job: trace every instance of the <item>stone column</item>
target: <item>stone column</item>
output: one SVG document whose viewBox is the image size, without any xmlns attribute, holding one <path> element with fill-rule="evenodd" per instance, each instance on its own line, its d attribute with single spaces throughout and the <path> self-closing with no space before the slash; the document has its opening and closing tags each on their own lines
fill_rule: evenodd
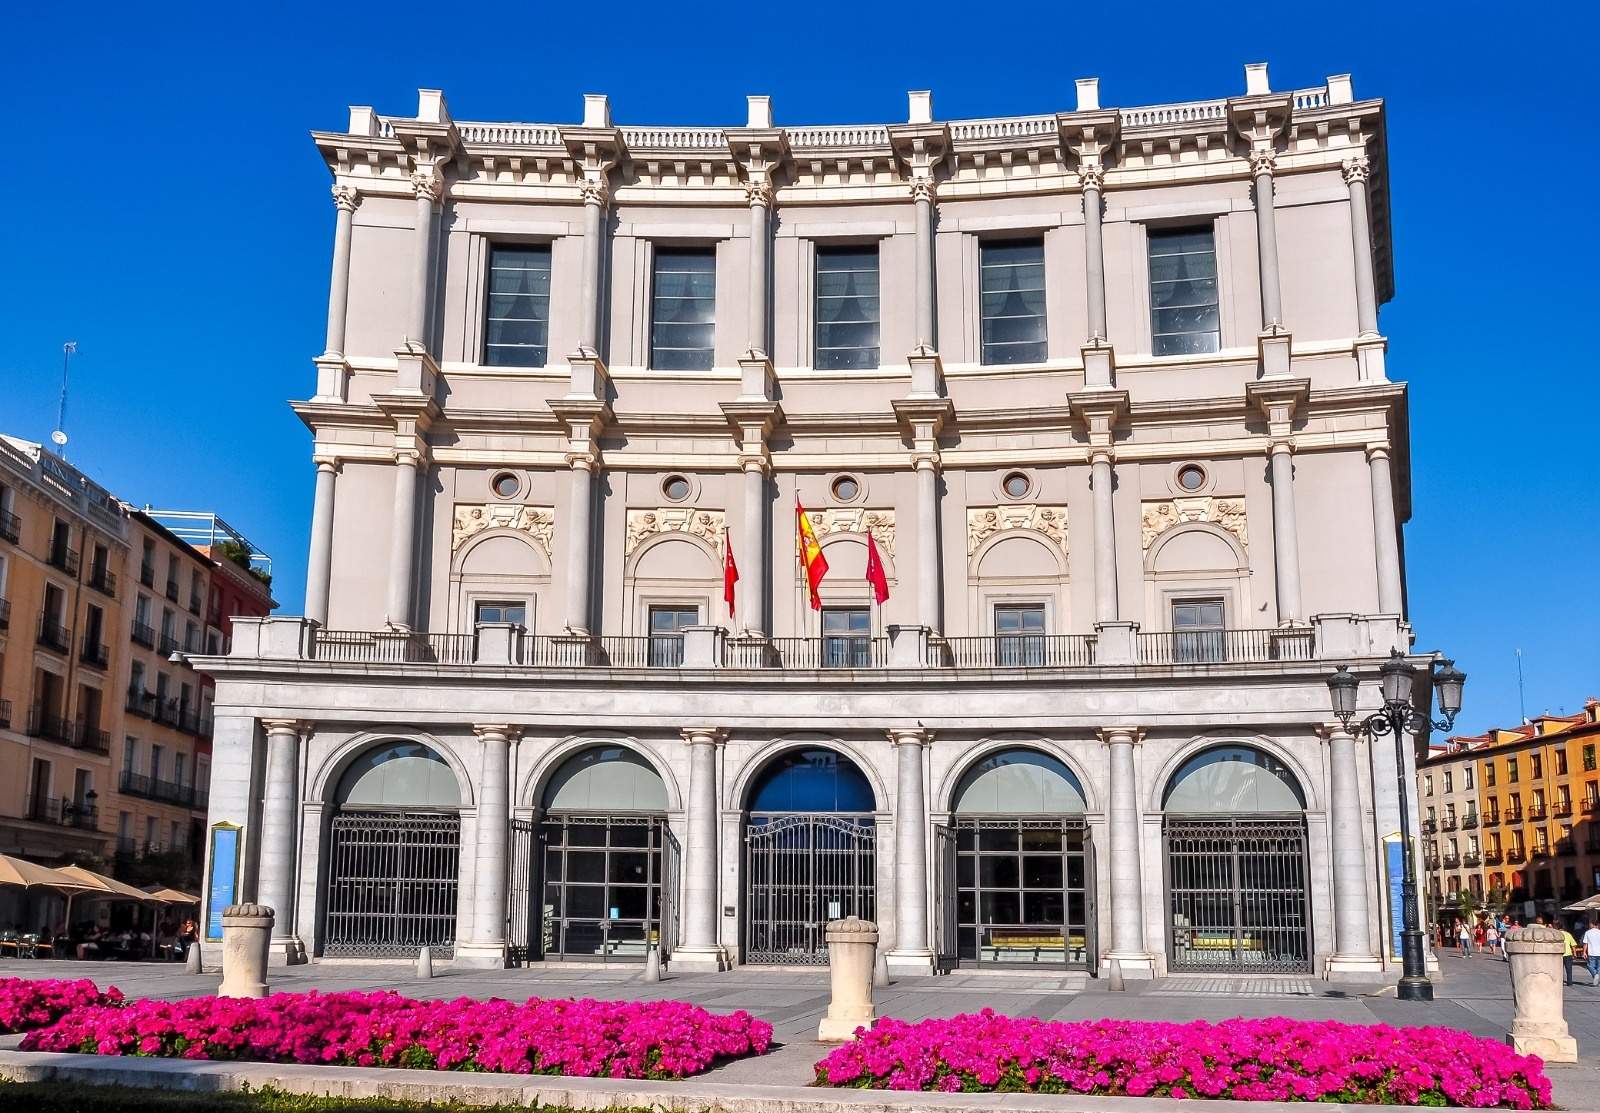
<svg viewBox="0 0 1600 1113">
<path fill-rule="evenodd" d="M 1104 170 L 1098 164 L 1079 168 L 1084 218 L 1087 309 L 1090 341 L 1106 340 L 1108 333 L 1105 292 L 1102 230 Z"/>
<path fill-rule="evenodd" d="M 744 492 L 743 505 L 743 551 L 735 554 L 739 567 L 740 611 L 737 620 L 744 630 L 758 636 L 764 634 L 767 587 L 769 573 L 765 556 L 766 543 L 767 487 L 766 464 L 760 457 L 751 455 L 742 458 Z"/>
<path fill-rule="evenodd" d="M 1399 523 L 1395 512 L 1389 453 L 1388 448 L 1380 445 L 1372 445 L 1367 448 L 1374 528 L 1380 613 L 1404 617 L 1404 593 L 1398 539 Z"/>
<path fill-rule="evenodd" d="M 328 614 L 336 485 L 338 463 L 334 458 L 318 456 L 315 461 L 316 473 L 311 540 L 309 550 L 305 599 L 305 617 L 326 626 Z"/>
<path fill-rule="evenodd" d="M 507 958 L 507 914 L 510 823 L 510 742 L 516 731 L 506 724 L 474 726 L 482 746 L 477 809 L 472 938 L 457 946 L 453 961 L 458 965 L 471 968 L 504 969 Z"/>
<path fill-rule="evenodd" d="M 591 561 L 593 482 L 598 466 L 591 454 L 569 453 L 567 457 L 570 473 L 567 537 L 566 628 L 573 633 L 584 634 L 589 633 L 590 595 L 592 574 Z"/>
<path fill-rule="evenodd" d="M 387 612 L 387 621 L 390 628 L 409 629 L 412 623 L 413 587 L 416 534 L 416 503 L 421 454 L 414 449 L 395 449 L 395 468 Z"/>
<path fill-rule="evenodd" d="M 359 191 L 353 186 L 336 185 L 331 189 L 336 207 L 336 225 L 327 322 L 325 356 L 342 358 L 344 354 L 350 266 L 353 214 L 360 201 Z"/>
<path fill-rule="evenodd" d="M 1293 490 L 1292 447 L 1288 440 L 1273 441 L 1270 450 L 1270 471 L 1277 598 L 1280 624 L 1298 623 L 1301 619 L 1301 593 L 1295 501 Z"/>
<path fill-rule="evenodd" d="M 771 185 L 765 180 L 747 182 L 745 187 L 750 210 L 749 282 L 748 291 L 748 351 L 755 356 L 768 356 L 769 340 L 767 331 L 770 269 L 768 259 L 770 236 L 769 222 L 772 199 Z"/>
<path fill-rule="evenodd" d="M 579 324 L 579 352 L 587 355 L 598 354 L 602 263 L 604 252 L 604 224 L 608 198 L 608 184 L 602 173 L 602 177 L 585 180 L 580 186 L 584 205 L 584 223 Z"/>
<path fill-rule="evenodd" d="M 938 456 L 936 452 L 924 451 L 914 457 L 917 482 L 918 520 L 918 622 L 933 631 L 942 631 L 942 596 L 940 580 L 937 474 Z"/>
<path fill-rule="evenodd" d="M 267 748 L 264 776 L 257 889 L 258 902 L 273 909 L 275 917 L 270 946 L 270 960 L 275 966 L 305 962 L 304 946 L 295 933 L 295 877 L 298 858 L 296 817 L 299 809 L 299 761 L 301 721 L 289 719 L 263 719 Z"/>
<path fill-rule="evenodd" d="M 1133 750 L 1142 734 L 1131 727 L 1112 727 L 1099 732 L 1109 756 L 1109 805 L 1107 809 L 1111 946 L 1104 963 L 1120 962 L 1124 978 L 1152 978 L 1154 971 L 1153 957 L 1145 945 L 1138 789 Z"/>
<path fill-rule="evenodd" d="M 893 949 L 885 956 L 890 969 L 903 974 L 931 974 L 935 957 L 929 944 L 928 899 L 929 878 L 924 753 L 930 738 L 922 728 L 890 729 L 889 738 L 897 756 L 897 788 L 895 810 L 896 856 L 895 881 L 895 905 L 896 927 Z"/>
<path fill-rule="evenodd" d="M 1329 745 L 1330 778 L 1329 809 L 1334 909 L 1334 952 L 1328 963 L 1328 976 L 1381 974 L 1381 961 L 1372 949 L 1370 915 L 1367 884 L 1368 876 L 1355 739 L 1349 730 L 1338 724 L 1329 724 L 1322 732 Z"/>
<path fill-rule="evenodd" d="M 1349 194 L 1359 332 L 1363 336 L 1373 336 L 1378 334 L 1378 309 L 1376 299 L 1367 183 L 1370 171 L 1370 161 L 1364 154 L 1343 161 L 1342 170 Z"/>
<path fill-rule="evenodd" d="M 1120 618 L 1115 543 L 1112 456 L 1104 451 L 1091 455 L 1091 482 L 1093 501 L 1095 608 L 1096 622 L 1115 622 Z"/>
<path fill-rule="evenodd" d="M 434 207 L 442 198 L 443 184 L 440 172 L 435 167 L 415 170 L 410 177 L 416 198 L 416 212 L 414 224 L 412 297 L 407 322 L 406 346 L 422 351 L 428 351 L 428 322 L 432 288 L 432 250 L 434 234 Z"/>
<path fill-rule="evenodd" d="M 915 352 L 936 350 L 937 327 L 935 299 L 935 252 L 933 222 L 933 206 L 935 194 L 935 184 L 930 172 L 913 177 L 910 188 L 915 204 L 916 267 L 915 272 Z"/>
<path fill-rule="evenodd" d="M 725 732 L 711 727 L 692 727 L 680 732 L 690 747 L 690 771 L 687 816 L 687 837 L 684 854 L 682 937 L 670 960 L 674 969 L 694 971 L 721 971 L 728 968 L 727 953 L 720 943 L 718 839 L 718 748 L 725 742 Z"/>
<path fill-rule="evenodd" d="M 1275 154 L 1270 151 L 1256 151 L 1251 156 L 1251 171 L 1254 184 L 1260 278 L 1260 296 L 1264 330 L 1273 331 L 1282 326 L 1281 291 L 1277 243 L 1275 229 L 1275 204 L 1273 175 L 1275 167 Z"/>
</svg>

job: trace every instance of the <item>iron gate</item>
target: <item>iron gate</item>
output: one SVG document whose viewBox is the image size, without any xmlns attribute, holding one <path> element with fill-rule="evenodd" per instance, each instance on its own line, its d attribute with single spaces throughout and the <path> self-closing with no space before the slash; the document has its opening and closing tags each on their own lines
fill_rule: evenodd
<svg viewBox="0 0 1600 1113">
<path fill-rule="evenodd" d="M 824 930 L 828 920 L 853 915 L 872 920 L 875 915 L 875 822 L 871 815 L 751 814 L 746 829 L 745 961 L 754 964 L 826 965 L 828 961 Z"/>
<path fill-rule="evenodd" d="M 1164 824 L 1169 902 L 1169 957 L 1172 970 L 1196 971 L 1308 973 L 1312 966 L 1307 880 L 1305 823 L 1301 817 L 1187 818 L 1170 816 Z"/>
<path fill-rule="evenodd" d="M 539 889 L 540 954 L 549 959 L 643 960 L 652 945 L 669 955 L 676 937 L 674 894 L 679 877 L 678 844 L 661 815 L 575 815 L 552 813 L 539 825 L 538 852 L 542 859 Z"/>
<path fill-rule="evenodd" d="M 953 829 L 937 824 L 934 829 L 936 870 L 935 877 L 934 906 L 936 918 L 935 947 L 937 965 L 941 971 L 948 972 L 958 965 L 957 942 L 958 923 L 957 910 L 956 838 Z"/>
<path fill-rule="evenodd" d="M 326 955 L 413 956 L 424 946 L 443 956 L 454 952 L 460 855 L 460 820 L 455 813 L 362 811 L 337 813 L 330 822 L 329 876 L 324 951 Z"/>
<path fill-rule="evenodd" d="M 532 956 L 531 925 L 533 921 L 535 823 L 530 820 L 512 819 L 510 834 L 510 871 L 507 892 L 508 898 L 507 921 L 508 958 L 511 966 L 524 966 Z"/>
</svg>

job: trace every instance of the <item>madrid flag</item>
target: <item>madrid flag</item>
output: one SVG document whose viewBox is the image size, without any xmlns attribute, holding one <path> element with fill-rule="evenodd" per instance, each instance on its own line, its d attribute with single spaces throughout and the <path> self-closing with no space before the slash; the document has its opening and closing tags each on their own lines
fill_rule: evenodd
<svg viewBox="0 0 1600 1113">
<path fill-rule="evenodd" d="M 873 536 L 869 531 L 867 536 L 868 542 L 868 550 L 865 577 L 872 589 L 875 603 L 880 606 L 889 598 L 889 589 L 885 571 Z"/>
<path fill-rule="evenodd" d="M 807 578 L 810 605 L 813 610 L 821 610 L 819 586 L 829 568 L 807 514 L 797 498 L 796 503 L 798 556 Z"/>
<path fill-rule="evenodd" d="M 740 578 L 731 545 L 731 539 L 725 529 L 724 538 L 724 599 L 727 606 L 730 619 L 735 616 L 735 585 Z"/>
</svg>

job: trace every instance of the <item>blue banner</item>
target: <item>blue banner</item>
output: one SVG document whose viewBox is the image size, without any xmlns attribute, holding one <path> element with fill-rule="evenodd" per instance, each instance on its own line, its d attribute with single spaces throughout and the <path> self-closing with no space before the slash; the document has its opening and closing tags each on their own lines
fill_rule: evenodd
<svg viewBox="0 0 1600 1113">
<path fill-rule="evenodd" d="M 1402 959 L 1402 935 L 1404 928 L 1404 905 L 1403 894 L 1404 870 L 1403 845 L 1397 837 L 1390 837 L 1384 842 L 1390 917 L 1392 957 L 1396 960 Z"/>
<path fill-rule="evenodd" d="M 240 828 L 226 824 L 219 824 L 212 827 L 209 883 L 207 893 L 207 917 L 204 937 L 209 941 L 220 941 L 223 937 L 222 917 L 225 909 L 236 902 L 236 892 L 239 873 L 239 850 Z"/>
</svg>

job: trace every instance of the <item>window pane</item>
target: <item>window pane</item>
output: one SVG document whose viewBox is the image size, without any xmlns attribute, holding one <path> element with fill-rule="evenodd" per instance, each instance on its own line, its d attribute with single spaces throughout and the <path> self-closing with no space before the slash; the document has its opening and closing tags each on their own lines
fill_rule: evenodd
<svg viewBox="0 0 1600 1113">
<path fill-rule="evenodd" d="M 983 243 L 980 250 L 981 292 L 982 362 L 986 364 L 1005 364 L 1043 361 L 1046 357 L 1046 328 L 1042 239 L 1026 241 Z"/>
<path fill-rule="evenodd" d="M 1152 315 L 1152 349 L 1155 355 L 1194 354 L 1220 350 L 1220 320 L 1214 243 L 1211 229 L 1153 229 L 1148 230 L 1148 258 Z"/>
<path fill-rule="evenodd" d="M 651 348 L 651 367 L 669 370 L 703 370 L 712 368 L 714 360 L 715 258 L 712 249 L 657 248 L 654 259 Z"/>
<path fill-rule="evenodd" d="M 489 294 L 486 307 L 484 363 L 496 366 L 544 366 L 547 360 L 548 306 L 551 264 L 549 246 L 519 247 L 493 246 L 490 251 L 489 274 Z"/>
<path fill-rule="evenodd" d="M 814 366 L 824 369 L 875 368 L 879 363 L 879 343 L 878 254 L 876 248 L 847 247 L 843 248 L 818 248 L 816 255 Z"/>
</svg>

